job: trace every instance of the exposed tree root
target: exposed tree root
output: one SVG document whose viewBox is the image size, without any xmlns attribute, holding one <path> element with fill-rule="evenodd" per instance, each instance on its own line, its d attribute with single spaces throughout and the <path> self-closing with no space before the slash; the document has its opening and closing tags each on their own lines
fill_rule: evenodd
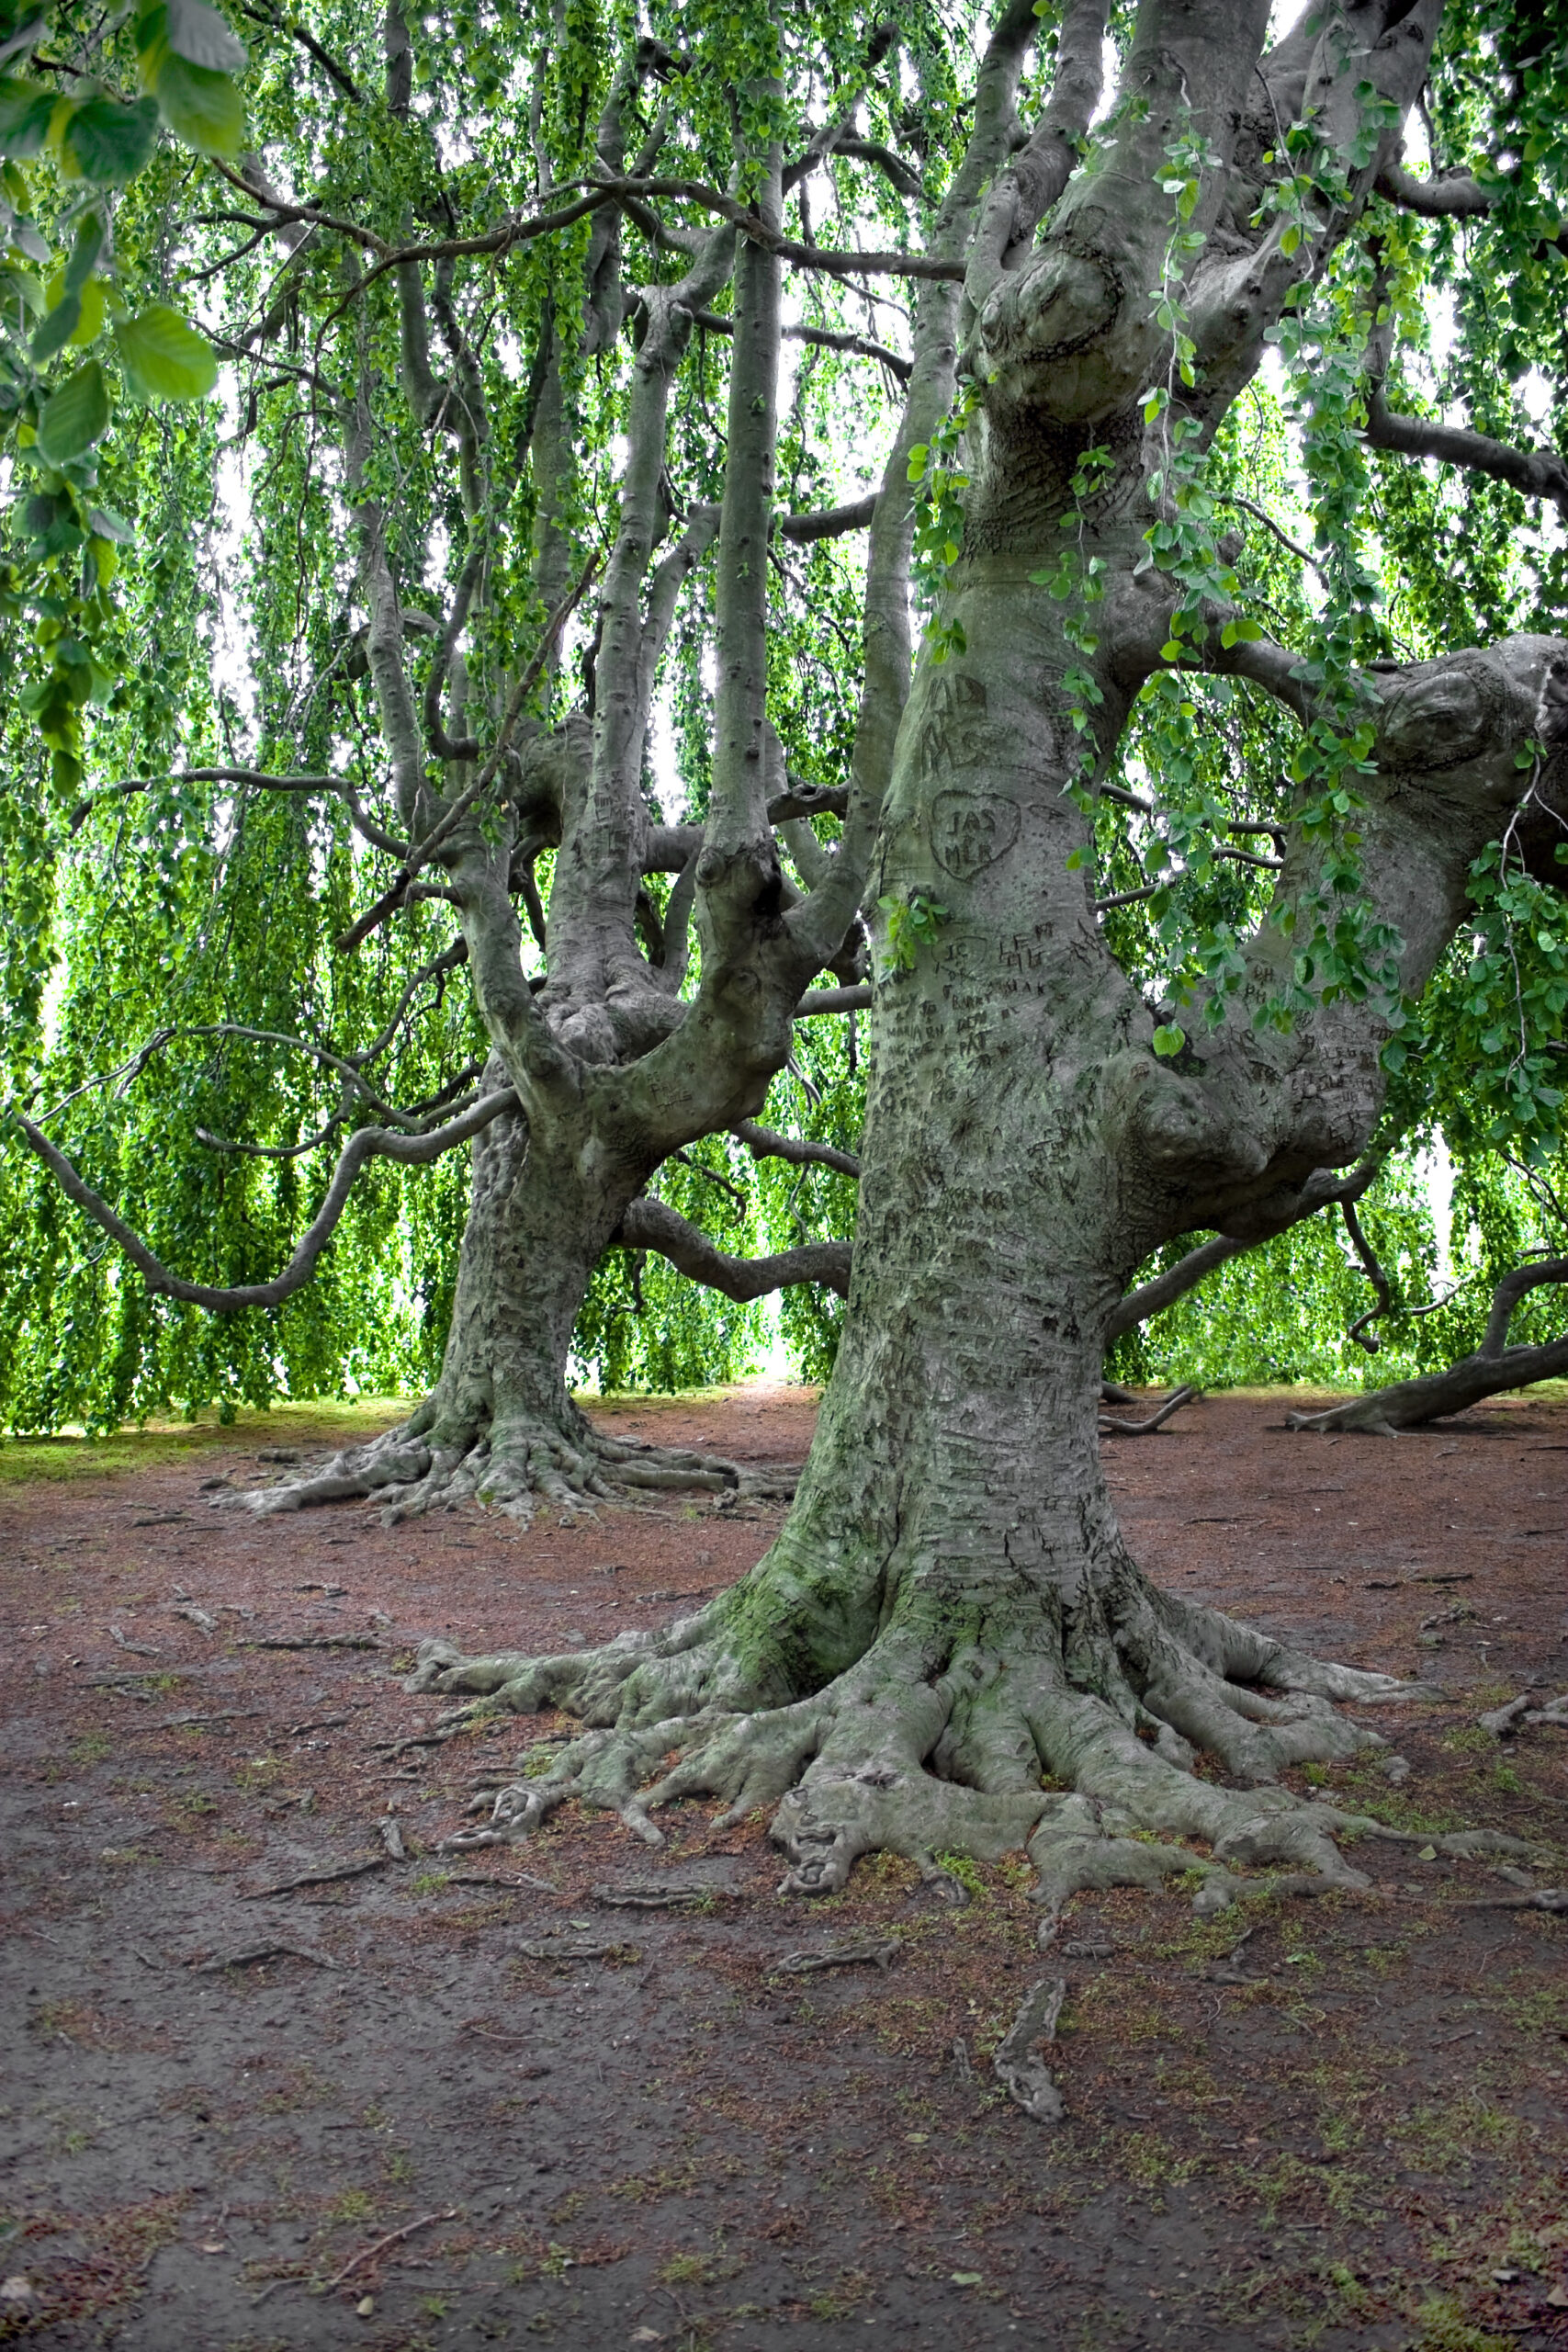
<svg viewBox="0 0 1568 2352">
<path fill-rule="evenodd" d="M 1036 2053 L 1036 2044 L 1054 2041 L 1056 2022 L 1068 1988 L 1066 1978 L 1042 1979 L 1029 1989 L 1010 2030 L 994 2052 L 993 2069 L 1013 2100 L 1035 2121 L 1058 2122 L 1066 2112 L 1063 2099 L 1043 2059 Z"/>
<path fill-rule="evenodd" d="M 590 1515 L 601 1505 L 629 1506 L 647 1493 L 693 1491 L 788 1499 L 799 1473 L 795 1464 L 759 1471 L 700 1453 L 608 1436 L 569 1404 L 558 1423 L 531 1414 L 449 1429 L 438 1423 L 433 1401 L 399 1428 L 274 1487 L 222 1496 L 218 1507 L 243 1507 L 261 1517 L 380 1496 L 388 1523 L 471 1502 L 527 1523 L 541 1504 L 569 1516 Z"/>
<path fill-rule="evenodd" d="M 772 1593 L 767 1564 L 697 1613 L 658 1633 L 628 1632 L 601 1649 L 555 1657 L 465 1657 L 439 1640 L 424 1643 L 410 1689 L 477 1695 L 441 1729 L 502 1707 L 523 1713 L 564 1707 L 588 1727 L 562 1750 L 528 1757 L 529 1775 L 496 1793 L 489 1821 L 446 1841 L 456 1851 L 524 1839 L 568 1799 L 615 1812 L 641 1840 L 663 1843 L 652 1814 L 682 1797 L 719 1797 L 722 1826 L 773 1805 L 772 1836 L 789 1858 L 784 1890 L 825 1894 L 843 1886 L 857 1857 L 877 1849 L 908 1856 L 943 1894 L 965 1898 L 943 1855 L 993 1860 L 1023 1847 L 1034 1865 L 1049 1941 L 1064 1905 L 1077 1891 L 1190 1879 L 1200 1912 L 1215 1913 L 1250 1892 L 1370 1887 L 1339 1849 L 1338 1838 L 1410 1838 L 1364 1816 L 1279 1787 L 1280 1769 L 1304 1760 L 1345 1760 L 1384 1741 L 1336 1706 L 1427 1696 L 1422 1687 L 1314 1660 L 1223 1615 L 1155 1590 L 1124 1557 L 1077 1618 L 1035 1590 L 990 1611 L 935 1608 L 918 1588 L 899 1601 L 856 1662 L 802 1696 L 756 1626 Z M 1450 1853 L 1526 1849 L 1484 1834 L 1433 1841 Z M 1226 1778 L 1202 1779 L 1191 1768 L 1201 1748 Z"/>
<path fill-rule="evenodd" d="M 1145 1419 L 1137 1421 L 1101 1416 L 1099 1426 L 1100 1433 L 1128 1436 L 1139 1436 L 1156 1433 L 1186 1404 L 1196 1400 L 1201 1392 L 1189 1384 L 1177 1388 L 1165 1403 Z"/>
</svg>

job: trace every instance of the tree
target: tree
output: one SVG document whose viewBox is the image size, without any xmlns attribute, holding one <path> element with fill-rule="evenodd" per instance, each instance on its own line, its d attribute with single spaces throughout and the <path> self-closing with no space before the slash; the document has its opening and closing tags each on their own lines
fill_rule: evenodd
<svg viewBox="0 0 1568 2352">
<path fill-rule="evenodd" d="M 1388 316 L 1405 321 L 1419 239 L 1404 209 L 1403 128 L 1435 69 L 1478 110 L 1474 28 L 1432 4 L 1316 9 L 1265 55 L 1267 9 L 1149 0 L 1131 29 L 1112 98 L 1080 162 L 1074 139 L 1098 100 L 1103 10 L 1064 11 L 1044 104 L 1030 107 L 964 244 L 964 394 L 947 435 L 922 453 L 939 594 L 899 740 L 874 872 L 893 948 L 880 982 L 849 1320 L 803 1485 L 780 1540 L 741 1584 L 674 1628 L 564 1659 L 425 1652 L 422 1684 L 524 1710 L 564 1704 L 592 1727 L 547 1774 L 502 1794 L 489 1838 L 523 1834 L 568 1795 L 615 1805 L 644 1836 L 660 1804 L 715 1792 L 738 1815 L 769 1803 L 798 1890 L 832 1890 L 868 1848 L 994 1854 L 1027 1840 L 1050 1905 L 1075 1889 L 1200 1868 L 1223 1901 L 1228 1864 L 1280 1860 L 1354 1883 L 1331 1838 L 1345 1815 L 1277 1787 L 1287 1763 L 1347 1756 L 1374 1738 L 1333 1706 L 1397 1694 L 1392 1680 L 1321 1662 L 1152 1588 L 1121 1540 L 1101 1475 L 1094 1424 L 1105 1339 L 1130 1275 L 1156 1246 L 1198 1227 L 1240 1237 L 1288 1224 L 1322 1172 L 1350 1165 L 1371 1138 L 1418 1000 L 1468 911 L 1522 887 L 1521 831 L 1562 807 L 1562 640 L 1531 632 L 1422 661 L 1393 658 L 1364 554 L 1365 416 L 1390 447 Z M 1235 415 L 1271 342 L 1292 371 L 1325 600 L 1283 637 L 1264 631 L 1243 545 L 1219 530 L 1234 495 Z M 1530 176 L 1485 198 L 1526 325 L 1561 264 L 1552 192 Z M 976 80 L 975 120 L 1012 119 L 1038 20 L 1021 6 L 999 14 Z M 1404 418 L 1398 442 L 1517 485 L 1518 457 L 1492 437 Z M 1550 77 L 1516 49 L 1503 88 L 1514 155 L 1545 153 L 1529 117 Z M 1268 876 L 1268 895 L 1219 916 L 1189 895 L 1223 862 Z M 1159 961 L 1144 985 L 1107 917 L 1134 899 L 1155 910 Z M 778 148 L 761 176 L 750 268 L 777 279 Z M 1143 879 L 1098 895 L 1093 873 L 1131 815 Z M 1540 1070 L 1507 1062 L 1516 1117 L 1549 1127 L 1554 1092 Z M 771 360 L 772 317 L 741 310 L 736 374 Z M 1235 741 L 1285 770 L 1272 793 L 1233 756 Z M 1257 688 L 1300 729 L 1281 753 Z M 1544 917 L 1534 947 L 1561 974 L 1557 935 Z M 1239 1787 L 1193 1774 L 1200 1748 Z M 1227 846 L 1263 832 L 1273 856 Z"/>
<path fill-rule="evenodd" d="M 1468 943 L 1456 1020 L 1474 1036 L 1473 1096 L 1529 1153 L 1555 1146 L 1554 1042 L 1568 982 L 1551 829 L 1564 796 L 1558 553 L 1530 533 L 1523 497 L 1554 495 L 1557 475 L 1484 424 L 1514 428 L 1497 368 L 1464 387 L 1475 423 L 1422 414 L 1423 293 L 1455 266 L 1452 221 L 1469 221 L 1469 277 L 1509 305 L 1509 368 L 1555 360 L 1562 240 L 1551 125 L 1562 65 L 1500 6 L 1478 31 L 1438 0 L 1335 2 L 1266 51 L 1263 0 L 1012 1 L 979 29 L 976 65 L 937 21 L 698 17 L 685 69 L 669 51 L 539 22 L 537 55 L 491 78 L 464 168 L 402 106 L 404 61 L 447 103 L 487 52 L 387 18 L 387 106 L 357 115 L 290 195 L 253 173 L 243 226 L 259 240 L 295 237 L 264 322 L 299 300 L 309 356 L 269 361 L 311 429 L 334 419 L 354 514 L 379 750 L 393 775 L 385 889 L 343 935 L 432 888 L 457 910 L 494 1113 L 455 1307 L 453 1375 L 375 1473 L 507 1497 L 585 1446 L 519 1371 L 558 1363 L 580 1297 L 660 1161 L 760 1107 L 805 988 L 839 956 L 869 900 L 879 967 L 850 1309 L 818 1438 L 789 1521 L 739 1587 L 661 1634 L 566 1659 L 463 1658 L 434 1645 L 423 1686 L 583 1715 L 588 1730 L 544 1778 L 509 1791 L 487 1837 L 518 1836 L 571 1795 L 615 1805 L 646 1836 L 652 1807 L 718 1792 L 739 1812 L 775 1799 L 795 1885 L 841 1886 L 856 1855 L 876 1845 L 919 1857 L 1030 1843 L 1043 1895 L 1199 1869 L 1213 1903 L 1234 1892 L 1228 1865 L 1277 1860 L 1344 1883 L 1332 1833 L 1345 1817 L 1276 1781 L 1287 1764 L 1352 1754 L 1373 1737 L 1334 1703 L 1398 1693 L 1155 1591 L 1118 1533 L 1099 1464 L 1096 1411 L 1106 1339 L 1136 1270 L 1183 1235 L 1277 1233 L 1345 1180 L 1385 1117 L 1390 1090 L 1436 1052 L 1427 1001 Z M 870 521 L 837 848 L 792 842 L 803 894 L 786 888 L 773 824 L 819 719 L 789 673 L 842 622 L 826 579 L 770 590 L 775 478 L 845 429 L 781 384 L 786 322 L 818 348 L 882 368 L 899 387 Z M 705 832 L 682 854 L 660 937 L 695 911 L 700 964 L 683 994 L 666 985 L 651 923 L 637 923 L 657 826 L 642 794 L 650 636 L 716 514 L 711 730 L 690 764 Z M 550 666 L 602 458 L 621 448 L 588 732 Z M 1380 603 L 1387 548 L 1437 543 L 1425 456 L 1479 485 L 1490 569 L 1410 562 L 1411 585 Z M 494 456 L 528 428 L 527 557 L 488 575 Z M 1434 185 L 1402 162 L 1404 124 L 1430 85 L 1435 133 L 1484 151 L 1485 170 Z M 515 901 L 526 903 L 531 845 L 559 833 L 544 987 L 530 987 Z M 426 489 L 424 439 L 383 423 L 394 349 L 408 412 L 457 445 L 457 492 Z M 489 272 L 539 254 L 540 281 L 495 280 L 517 345 L 474 386 Z M 417 692 L 392 548 L 442 592 Z M 613 360 L 623 236 L 645 259 L 630 360 Z M 813 188 L 825 175 L 847 220 L 843 244 L 818 239 Z M 1308 550 L 1275 511 L 1300 473 L 1314 537 Z M 525 1202 L 513 1283 L 497 1209 Z M 910 294 L 906 340 L 874 332 L 898 287 Z M 1478 311 L 1464 321 L 1466 355 L 1499 339 Z M 908 582 L 926 611 L 910 684 Z M 358 634 L 322 629 L 324 667 Z"/>
<path fill-rule="evenodd" d="M 461 930 L 434 951 L 423 923 L 368 988 L 343 990 L 360 1035 L 321 1038 L 310 973 L 253 957 L 251 990 L 304 995 L 303 1020 L 185 1020 L 186 1033 L 303 1053 L 338 1092 L 276 1141 L 213 1146 L 285 1159 L 352 1126 L 314 1217 L 282 1272 L 260 1281 L 202 1283 L 171 1271 L 32 1116 L 17 1112 L 18 1130 L 74 1201 L 124 1248 L 154 1293 L 220 1314 L 277 1309 L 310 1281 L 367 1161 L 426 1162 L 471 1142 L 472 1187 L 440 1379 L 423 1408 L 388 1440 L 257 1502 L 268 1510 L 391 1487 L 412 1510 L 472 1494 L 525 1513 L 539 1492 L 559 1502 L 626 1486 L 735 1483 L 729 1466 L 605 1440 L 566 1395 L 567 1351 L 590 1279 L 611 1241 L 662 1250 L 739 1298 L 794 1279 L 844 1281 L 842 1250 L 810 1247 L 738 1270 L 645 1186 L 663 1159 L 739 1120 L 751 1152 L 815 1156 L 748 1121 L 790 1050 L 793 1020 L 863 1002 L 857 902 L 908 669 L 908 441 L 951 394 L 951 351 L 928 363 L 911 394 L 888 501 L 774 515 L 775 371 L 731 392 L 728 458 L 697 461 L 674 517 L 671 485 L 694 421 L 671 413 L 678 381 L 705 396 L 699 339 L 737 330 L 707 305 L 732 300 L 737 225 L 666 232 L 641 214 L 656 273 L 641 288 L 622 284 L 623 180 L 629 112 L 687 62 L 641 39 L 609 79 L 587 164 L 600 192 L 548 207 L 576 132 L 539 137 L 532 175 L 545 211 L 475 235 L 412 235 L 416 220 L 458 230 L 465 188 L 438 155 L 437 108 L 415 109 L 409 30 L 394 7 L 383 28 L 385 101 L 373 107 L 351 68 L 321 52 L 335 89 L 356 110 L 337 170 L 384 163 L 380 210 L 401 241 L 285 197 L 256 159 L 226 173 L 248 242 L 211 266 L 235 309 L 220 345 L 242 359 L 247 430 L 270 396 L 269 442 L 293 525 L 340 481 L 356 548 L 353 572 L 329 535 L 314 552 L 316 604 L 357 595 L 367 618 L 321 627 L 316 673 L 265 699 L 260 754 L 109 784 L 73 810 L 72 830 L 165 784 L 207 788 L 203 849 L 231 824 L 233 794 L 332 801 L 391 877 L 333 944 L 349 956 L 417 907 L 452 906 Z M 870 526 L 864 593 L 872 639 L 848 839 L 828 854 L 810 820 L 844 816 L 849 796 L 789 773 L 780 735 L 762 717 L 770 545 L 815 548 Z M 706 825 L 660 823 L 645 758 L 653 696 L 682 593 L 716 544 L 721 662 Z M 486 348 L 456 283 L 460 255 L 498 262 L 576 228 L 531 295 L 533 346 L 525 372 Z M 567 707 L 557 659 L 561 633 L 598 566 L 586 477 L 612 426 L 625 438 L 587 670 L 587 710 Z M 454 1071 L 410 1047 L 413 1021 L 461 967 L 490 1049 Z M 257 577 L 259 653 L 286 650 L 291 595 L 274 537 Z M 605 78 L 597 49 L 548 51 L 534 97 L 573 59 L 585 100 Z M 589 368 L 631 321 L 636 359 L 600 397 Z M 285 256 L 258 319 L 253 252 L 271 242 Z M 837 962 L 849 987 L 799 1001 L 813 974 Z M 309 116 L 287 141 L 300 170 L 323 124 Z M 337 775 L 343 722 L 375 730 Z M 525 907 L 545 969 L 527 975 L 517 904 Z M 423 1099 L 399 1104 L 386 1091 L 411 1063 Z M 291 359 L 301 314 L 314 318 L 313 364 Z M 333 672 L 364 680 L 366 697 L 333 702 Z M 668 135 L 660 114 L 645 132 L 645 173 Z M 533 501 L 518 516 L 515 471 L 528 458 Z M 534 875 L 542 855 L 551 862 L 547 913 Z M 313 445 L 301 466 L 289 442 L 308 428 Z M 788 879 L 781 840 L 807 884 Z M 339 867 L 352 888 L 363 851 Z M 274 764 L 296 742 L 302 766 Z"/>
</svg>

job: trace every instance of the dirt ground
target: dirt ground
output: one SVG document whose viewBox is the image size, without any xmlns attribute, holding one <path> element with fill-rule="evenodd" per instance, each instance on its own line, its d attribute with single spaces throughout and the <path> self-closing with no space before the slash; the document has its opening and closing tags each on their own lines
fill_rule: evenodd
<svg viewBox="0 0 1568 2352">
<path fill-rule="evenodd" d="M 552 1718 L 402 1748 L 438 1712 L 398 1680 L 423 1635 L 551 1650 L 658 1622 L 741 1573 L 766 1546 L 779 1513 L 683 1505 L 525 1532 L 468 1513 L 384 1530 L 364 1505 L 261 1521 L 210 1507 L 218 1478 L 250 1485 L 343 1424 L 299 1408 L 232 1428 L 10 1451 L 0 1501 L 4 1697 L 0 2341 L 141 2352 L 544 2344 L 717 2352 L 1032 2344 L 1068 2351 L 1568 2347 L 1568 1917 L 1478 1905 L 1517 1891 L 1495 1867 L 1363 1843 L 1376 1894 L 1270 1901 L 1201 1924 L 1182 1894 L 1079 1896 L 1055 1950 L 1039 1953 L 1021 1861 L 971 1870 L 968 1907 L 940 1905 L 901 1861 L 863 1864 L 845 1894 L 814 1906 L 782 1898 L 764 1818 L 719 1835 L 705 1804 L 682 1807 L 652 1855 L 611 1818 L 568 1813 L 525 1848 L 451 1858 L 434 1849 Z M 1156 1577 L 1341 1658 L 1437 1680 L 1441 1701 L 1375 1712 L 1412 1769 L 1397 1786 L 1370 1764 L 1325 1775 L 1360 1809 L 1420 1831 L 1487 1825 L 1539 1842 L 1538 1883 L 1568 1883 L 1568 1732 L 1538 1726 L 1500 1746 L 1474 1718 L 1515 1691 L 1568 1690 L 1568 1401 L 1517 1398 L 1398 1441 L 1289 1435 L 1280 1395 L 1206 1400 L 1154 1438 L 1109 1441 L 1112 1478 L 1134 1547 Z M 614 1426 L 758 1461 L 799 1459 L 815 1409 L 809 1392 L 750 1388 L 709 1400 L 604 1408 Z M 999 2094 L 988 2054 L 1043 1972 L 1069 1979 L 1054 2055 L 1068 2120 L 1043 2129 Z M 890 1964 L 791 1975 L 779 1963 L 853 1930 L 896 1945 Z M 663 1880 L 704 1890 L 694 1909 L 627 1910 L 603 1896 Z"/>
</svg>

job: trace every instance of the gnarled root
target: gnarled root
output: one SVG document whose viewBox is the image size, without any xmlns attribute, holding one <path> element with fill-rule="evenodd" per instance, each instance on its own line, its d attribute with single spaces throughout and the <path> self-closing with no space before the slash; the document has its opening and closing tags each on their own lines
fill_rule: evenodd
<svg viewBox="0 0 1568 2352">
<path fill-rule="evenodd" d="M 732 1591 L 661 1633 L 628 1633 L 596 1651 L 540 1659 L 509 1653 L 468 1658 L 436 1641 L 424 1645 L 412 1689 L 477 1694 L 480 1709 L 570 1709 L 589 1728 L 537 1773 L 500 1792 L 490 1822 L 447 1841 L 456 1848 L 525 1838 L 569 1798 L 615 1810 L 642 1840 L 662 1842 L 652 1814 L 682 1797 L 718 1796 L 726 1824 L 773 1804 L 772 1836 L 790 1860 L 784 1890 L 824 1894 L 843 1886 L 858 1856 L 877 1849 L 909 1857 L 942 1892 L 964 1899 L 943 1855 L 991 1860 L 1023 1847 L 1035 1866 L 1047 1943 L 1064 1905 L 1077 1891 L 1189 1877 L 1200 1912 L 1218 1911 L 1248 1891 L 1241 1871 L 1270 1871 L 1269 1889 L 1367 1888 L 1371 1882 L 1340 1853 L 1339 1837 L 1396 1837 L 1378 1823 L 1277 1785 L 1283 1765 L 1348 1758 L 1383 1740 L 1334 1705 L 1427 1695 L 1417 1686 L 1314 1660 L 1221 1615 L 1158 1593 L 1133 1570 L 1077 1623 L 1039 1600 L 1026 1629 L 1014 1601 L 1004 1623 L 971 1622 L 960 1641 L 917 1599 L 897 1609 L 855 1664 L 802 1696 L 752 1631 L 765 1565 Z M 1199 1778 L 1190 1769 L 1201 1745 L 1240 1786 Z"/>
<path fill-rule="evenodd" d="M 591 1515 L 602 1504 L 629 1505 L 646 1492 L 697 1490 L 722 1496 L 788 1498 L 798 1472 L 792 1466 L 756 1471 L 708 1454 L 604 1435 L 574 1408 L 557 1424 L 538 1415 L 443 1428 L 428 1405 L 403 1425 L 362 1446 L 345 1449 L 306 1474 L 224 1499 L 263 1516 L 383 1495 L 387 1523 L 470 1501 L 527 1523 L 541 1504 L 570 1516 Z"/>
</svg>

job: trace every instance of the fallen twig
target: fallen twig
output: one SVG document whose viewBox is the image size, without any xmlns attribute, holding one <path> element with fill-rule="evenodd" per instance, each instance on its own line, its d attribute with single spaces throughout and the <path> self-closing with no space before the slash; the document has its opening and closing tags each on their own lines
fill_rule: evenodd
<svg viewBox="0 0 1568 2352">
<path fill-rule="evenodd" d="M 1054 2041 L 1057 2019 L 1067 1991 L 1066 1978 L 1041 1979 L 1027 1992 L 1011 2029 L 993 2054 L 993 2069 L 1010 2097 L 1033 2120 L 1047 2123 L 1060 2120 L 1065 2113 L 1064 2101 L 1044 2062 L 1032 2052 L 1034 2043 Z"/>
<path fill-rule="evenodd" d="M 694 1905 L 706 1902 L 723 1891 L 710 1886 L 685 1884 L 672 1884 L 666 1887 L 648 1886 L 619 1887 L 601 1884 L 591 1889 L 594 1899 L 609 1906 L 649 1910 Z"/>
<path fill-rule="evenodd" d="M 293 1636 L 254 1637 L 243 1641 L 240 1646 L 274 1650 L 295 1651 L 312 1649 L 374 1649 L 379 1646 L 376 1636 L 367 1634 L 333 1634 Z"/>
<path fill-rule="evenodd" d="M 168 1604 L 170 1612 L 192 1623 L 206 1635 L 213 1635 L 218 1632 L 217 1619 L 195 1602 L 177 1600 Z"/>
<path fill-rule="evenodd" d="M 202 1962 L 187 1961 L 184 1964 L 192 1968 L 198 1973 L 218 1973 L 227 1969 L 254 1964 L 275 1957 L 294 1957 L 330 1970 L 337 1970 L 342 1964 L 322 1953 L 283 1942 L 275 1941 Z"/>
<path fill-rule="evenodd" d="M 457 2218 L 459 2209 L 448 2209 L 444 2211 L 427 2213 L 401 2228 L 389 2233 L 354 2256 L 328 2281 L 321 2291 L 324 2293 L 332 2292 L 365 2263 L 392 2245 L 404 2240 L 424 2227 Z"/>
<path fill-rule="evenodd" d="M 303 1873 L 286 1882 L 239 1895 L 238 1899 L 243 1901 L 259 1900 L 289 1893 L 307 1886 L 322 1885 L 353 1879 L 385 1866 L 390 1857 L 383 1853 L 349 1863 Z"/>
<path fill-rule="evenodd" d="M 347 1724 L 352 1719 L 349 1713 L 345 1713 L 289 1727 L 288 1736 L 299 1737 L 313 1733 Z"/>
<path fill-rule="evenodd" d="M 160 1730 L 259 1718 L 265 1711 L 256 1709 L 241 1711 L 225 1709 L 203 1713 L 189 1713 L 164 1719 L 149 1728 Z"/>
<path fill-rule="evenodd" d="M 619 1941 L 600 1943 L 559 1941 L 525 1941 L 516 1948 L 527 1958 L 544 1961 L 579 1961 L 601 1960 L 609 1956 L 636 1953 L 636 1947 Z"/>
<path fill-rule="evenodd" d="M 1145 1420 L 1135 1422 L 1105 1417 L 1100 1418 L 1099 1427 L 1100 1433 L 1134 1436 L 1155 1433 L 1187 1402 L 1194 1400 L 1202 1393 L 1190 1384 L 1177 1388 L 1159 1409 Z"/>
<path fill-rule="evenodd" d="M 1533 1909 L 1555 1914 L 1568 1913 L 1568 1888 L 1539 1888 L 1526 1892 L 1462 1899 L 1450 1908 L 1472 1908 Z"/>
<path fill-rule="evenodd" d="M 557 1891 L 551 1882 L 525 1872 L 511 1877 L 502 1877 L 492 1873 L 454 1872 L 446 1874 L 447 1885 L 496 1888 L 503 1890 L 531 1889 L 553 1893 Z"/>
</svg>

